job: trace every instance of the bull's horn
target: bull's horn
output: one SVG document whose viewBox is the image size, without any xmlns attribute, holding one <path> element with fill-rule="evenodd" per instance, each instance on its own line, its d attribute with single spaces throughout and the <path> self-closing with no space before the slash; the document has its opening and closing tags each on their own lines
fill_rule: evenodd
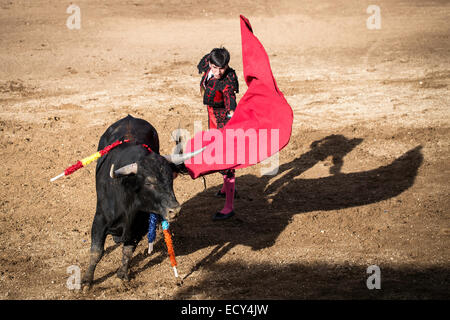
<svg viewBox="0 0 450 320">
<path fill-rule="evenodd" d="M 110 177 L 114 179 L 115 177 L 116 179 L 114 172 L 114 164 L 112 164 L 110 170 Z"/>
<path fill-rule="evenodd" d="M 205 147 L 203 147 L 203 148 L 193 152 L 185 154 L 180 154 L 164 155 L 163 157 L 167 159 L 168 161 L 173 163 L 173 164 L 177 165 L 181 164 L 187 160 L 202 152 L 207 148 Z"/>
<path fill-rule="evenodd" d="M 119 176 L 129 175 L 132 174 L 136 174 L 138 169 L 137 163 L 133 163 L 128 165 L 127 165 L 116 170 L 113 170 L 113 164 L 110 171 L 110 173 L 111 177 L 115 178 Z"/>
</svg>

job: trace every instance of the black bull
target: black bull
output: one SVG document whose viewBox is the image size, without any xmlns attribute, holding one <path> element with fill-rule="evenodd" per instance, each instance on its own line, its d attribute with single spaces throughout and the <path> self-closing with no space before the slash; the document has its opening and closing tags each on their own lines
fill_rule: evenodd
<svg viewBox="0 0 450 320">
<path fill-rule="evenodd" d="M 167 220 L 173 219 L 180 210 L 180 206 L 174 194 L 173 187 L 173 177 L 179 163 L 175 162 L 171 156 L 160 156 L 159 151 L 159 139 L 155 128 L 145 120 L 135 118 L 129 115 L 110 126 L 100 138 L 98 150 L 102 149 L 118 140 L 130 140 L 114 148 L 105 156 L 99 159 L 96 169 L 96 181 L 97 205 L 91 231 L 91 239 L 90 260 L 88 269 L 82 280 L 82 284 L 90 286 L 93 282 L 95 267 L 103 256 L 105 240 L 108 234 L 112 235 L 116 243 L 123 243 L 123 253 L 122 264 L 117 273 L 119 279 L 129 279 L 128 268 L 133 253 L 138 243 L 148 231 L 149 212 L 157 213 Z"/>
</svg>

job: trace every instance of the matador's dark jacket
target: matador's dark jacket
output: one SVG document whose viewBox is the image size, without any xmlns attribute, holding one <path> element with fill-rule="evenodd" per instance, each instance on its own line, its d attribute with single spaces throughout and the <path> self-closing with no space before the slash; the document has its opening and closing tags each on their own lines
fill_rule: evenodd
<svg viewBox="0 0 450 320">
<path fill-rule="evenodd" d="M 206 54 L 200 61 L 197 67 L 199 72 L 199 74 L 204 73 L 202 77 L 200 85 L 204 90 L 203 103 L 208 106 L 213 108 L 213 112 L 217 121 L 217 127 L 219 128 L 224 126 L 228 122 L 227 113 L 231 110 L 235 110 L 237 105 L 236 100 L 236 95 L 239 91 L 238 79 L 234 69 L 228 67 L 224 75 L 219 80 L 212 77 L 207 81 L 207 77 L 210 70 L 209 63 L 209 54 Z"/>
</svg>

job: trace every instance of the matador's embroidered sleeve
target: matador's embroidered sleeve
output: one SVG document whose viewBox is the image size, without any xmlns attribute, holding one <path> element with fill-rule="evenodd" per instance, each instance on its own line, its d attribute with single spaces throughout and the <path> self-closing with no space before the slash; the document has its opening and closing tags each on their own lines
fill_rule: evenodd
<svg viewBox="0 0 450 320">
<path fill-rule="evenodd" d="M 228 74 L 225 80 L 225 86 L 223 90 L 223 96 L 225 107 L 228 110 L 235 110 L 237 105 L 236 100 L 236 94 L 234 94 L 239 92 L 239 88 L 237 76 L 234 70 L 231 70 Z"/>
</svg>

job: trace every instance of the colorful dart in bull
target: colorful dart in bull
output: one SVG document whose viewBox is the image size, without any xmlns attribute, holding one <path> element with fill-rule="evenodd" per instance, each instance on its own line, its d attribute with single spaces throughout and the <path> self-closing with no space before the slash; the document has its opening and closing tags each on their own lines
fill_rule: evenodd
<svg viewBox="0 0 450 320">
<path fill-rule="evenodd" d="M 149 229 L 147 237 L 148 237 L 148 253 L 149 255 L 152 253 L 156 236 L 156 227 L 158 222 L 158 218 L 157 214 L 151 213 L 150 212 L 149 219 Z"/>
<path fill-rule="evenodd" d="M 107 146 L 103 149 L 79 161 L 73 165 L 65 169 L 64 172 L 50 179 L 51 183 L 52 182 L 64 176 L 67 176 L 71 174 L 81 168 L 86 166 L 92 162 L 105 155 L 111 150 L 124 142 L 129 142 L 129 140 L 125 140 L 121 141 L 118 140 L 112 144 Z"/>
<path fill-rule="evenodd" d="M 172 239 L 169 230 L 169 225 L 168 221 L 164 220 L 161 223 L 161 224 L 169 256 L 174 272 L 176 278 L 178 278 L 178 273 L 176 268 L 177 264 L 173 247 Z M 153 247 L 156 236 L 156 228 L 158 220 L 158 216 L 154 213 L 150 213 L 149 220 L 148 243 L 149 243 L 148 252 L 149 255 L 153 251 Z"/>
</svg>

